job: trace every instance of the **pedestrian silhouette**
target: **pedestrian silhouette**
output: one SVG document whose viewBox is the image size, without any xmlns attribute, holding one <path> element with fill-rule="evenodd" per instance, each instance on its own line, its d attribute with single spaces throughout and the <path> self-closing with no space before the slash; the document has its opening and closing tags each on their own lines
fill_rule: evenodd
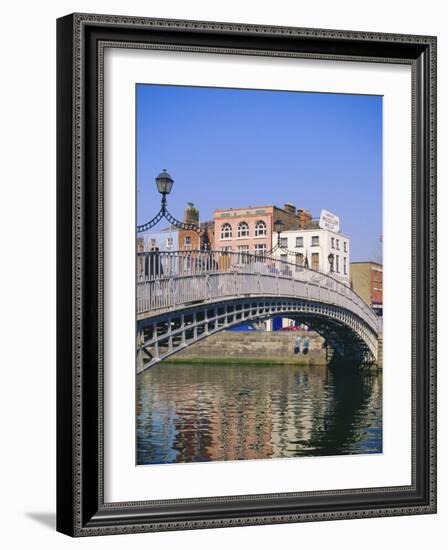
<svg viewBox="0 0 448 550">
<path fill-rule="evenodd" d="M 150 251 L 147 256 L 145 270 L 151 279 L 163 275 L 163 270 L 160 259 L 160 252 L 158 247 L 152 247 Z"/>
</svg>

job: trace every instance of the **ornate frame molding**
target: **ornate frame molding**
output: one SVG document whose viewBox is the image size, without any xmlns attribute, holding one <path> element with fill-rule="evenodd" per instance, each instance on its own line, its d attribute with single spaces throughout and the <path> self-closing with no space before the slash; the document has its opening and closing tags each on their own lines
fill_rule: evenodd
<svg viewBox="0 0 448 550">
<path fill-rule="evenodd" d="M 181 529 L 188 529 L 432 513 L 436 512 L 436 59 L 436 37 L 361 32 L 85 14 L 74 14 L 58 20 L 58 523 L 57 530 L 73 536 L 84 536 Z M 102 410 L 103 298 L 103 141 L 103 63 L 104 47 L 142 48 L 227 54 L 281 56 L 364 62 L 403 63 L 412 65 L 413 98 L 412 219 L 413 242 L 412 303 L 414 340 L 412 363 L 413 392 L 413 482 L 411 486 L 316 492 L 137 502 L 104 503 L 103 488 Z M 154 509 L 162 506 L 167 509 L 167 517 L 155 519 Z M 96 413 L 95 426 L 87 426 L 84 417 Z M 88 320 L 87 309 L 97 311 L 94 321 Z M 92 112 L 98 115 L 96 128 L 90 122 Z M 249 502 L 256 504 L 257 512 L 248 508 Z M 188 43 L 191 36 L 202 45 Z M 195 507 L 208 504 L 208 512 Z M 424 413 L 424 419 L 416 418 L 417 413 Z M 276 513 L 269 510 L 274 502 Z"/>
</svg>

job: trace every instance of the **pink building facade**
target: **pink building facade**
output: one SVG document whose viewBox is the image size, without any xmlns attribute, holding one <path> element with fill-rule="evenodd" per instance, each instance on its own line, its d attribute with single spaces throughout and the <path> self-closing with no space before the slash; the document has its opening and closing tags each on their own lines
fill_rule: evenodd
<svg viewBox="0 0 448 550">
<path fill-rule="evenodd" d="M 272 247 L 272 238 L 275 220 L 279 219 L 283 221 L 285 230 L 298 228 L 300 224 L 300 214 L 293 205 L 287 204 L 284 209 L 272 205 L 233 209 L 219 209 L 214 212 L 215 233 L 214 238 L 214 249 L 220 250 L 262 255 L 270 251 Z"/>
</svg>

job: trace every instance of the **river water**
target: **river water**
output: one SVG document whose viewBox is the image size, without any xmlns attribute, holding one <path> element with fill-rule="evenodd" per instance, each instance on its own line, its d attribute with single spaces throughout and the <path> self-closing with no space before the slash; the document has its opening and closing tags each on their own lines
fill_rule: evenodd
<svg viewBox="0 0 448 550">
<path fill-rule="evenodd" d="M 137 464 L 148 464 L 312 456 L 382 453 L 382 377 L 381 372 L 342 368 L 330 370 L 326 367 L 223 365 L 161 364 L 137 376 Z"/>
</svg>

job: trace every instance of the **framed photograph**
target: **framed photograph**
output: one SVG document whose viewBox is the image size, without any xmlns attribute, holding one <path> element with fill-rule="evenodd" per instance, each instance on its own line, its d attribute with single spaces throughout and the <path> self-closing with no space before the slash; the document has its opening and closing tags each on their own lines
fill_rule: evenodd
<svg viewBox="0 0 448 550">
<path fill-rule="evenodd" d="M 436 37 L 84 14 L 72 14 L 57 20 L 58 120 L 58 415 L 57 530 L 72 536 L 82 536 L 431 513 L 436 511 Z"/>
</svg>

